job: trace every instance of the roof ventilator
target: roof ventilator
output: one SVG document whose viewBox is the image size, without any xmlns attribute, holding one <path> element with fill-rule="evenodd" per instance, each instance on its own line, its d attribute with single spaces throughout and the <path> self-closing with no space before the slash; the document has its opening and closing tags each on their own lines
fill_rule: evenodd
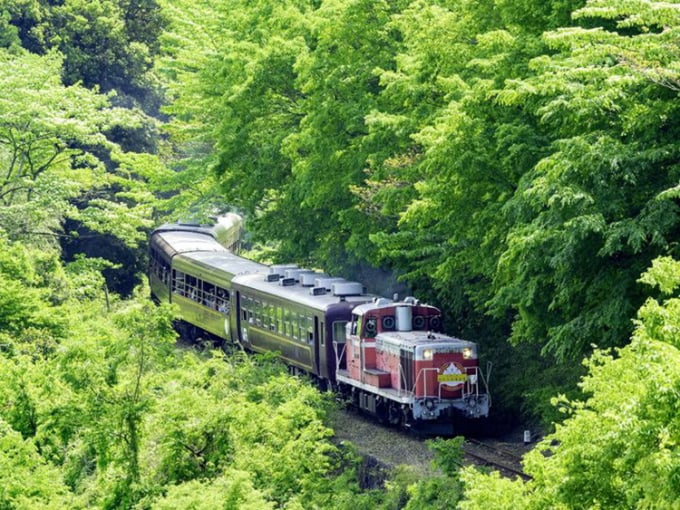
<svg viewBox="0 0 680 510">
<path fill-rule="evenodd" d="M 300 281 L 302 286 L 309 287 L 315 286 L 315 280 L 318 278 L 324 278 L 329 276 L 324 273 L 312 271 L 308 273 L 304 273 L 300 274 Z"/>
<path fill-rule="evenodd" d="M 375 297 L 373 301 L 373 303 L 377 306 L 384 306 L 388 305 L 393 302 L 393 301 L 388 298 L 380 297 Z"/>
<path fill-rule="evenodd" d="M 286 278 L 293 278 L 297 281 L 300 281 L 303 274 L 314 273 L 314 271 L 307 269 L 297 268 L 295 269 L 286 269 L 284 274 Z"/>
<path fill-rule="evenodd" d="M 343 278 L 337 277 L 326 277 L 324 278 L 317 278 L 314 283 L 315 286 L 324 288 L 328 291 L 332 291 L 332 284 L 338 282 L 343 282 L 347 281 Z"/>
<path fill-rule="evenodd" d="M 298 267 L 297 265 L 293 264 L 274 264 L 269 267 L 269 272 L 272 273 L 277 273 L 282 275 L 284 274 L 286 270 L 293 269 L 297 269 Z"/>
<path fill-rule="evenodd" d="M 352 296 L 361 295 L 363 292 L 363 284 L 355 282 L 344 281 L 342 282 L 335 282 L 331 284 L 333 295 L 338 296 Z"/>
</svg>

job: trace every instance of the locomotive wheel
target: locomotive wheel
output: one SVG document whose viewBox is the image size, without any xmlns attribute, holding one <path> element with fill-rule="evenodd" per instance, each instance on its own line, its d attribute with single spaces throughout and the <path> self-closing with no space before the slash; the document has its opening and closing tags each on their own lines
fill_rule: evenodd
<svg viewBox="0 0 680 510">
<path fill-rule="evenodd" d="M 405 429 L 410 429 L 411 421 L 410 411 L 406 406 L 395 403 L 391 403 L 389 410 L 389 424 L 394 427 Z"/>
</svg>

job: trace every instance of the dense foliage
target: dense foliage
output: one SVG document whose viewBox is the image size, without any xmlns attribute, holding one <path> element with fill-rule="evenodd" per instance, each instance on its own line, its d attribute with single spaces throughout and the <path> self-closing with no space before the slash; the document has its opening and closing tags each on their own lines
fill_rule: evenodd
<svg viewBox="0 0 680 510">
<path fill-rule="evenodd" d="M 172 322 L 174 311 L 168 304 L 157 308 L 144 294 L 128 300 L 105 299 L 99 265 L 81 260 L 65 267 L 51 254 L 4 240 L 0 246 L 0 279 L 4 286 L 0 298 L 0 395 L 4 396 L 0 414 L 0 507 L 11 509 L 48 508 L 253 508 L 317 508 L 356 509 L 393 508 L 394 501 L 413 501 L 437 498 L 436 487 L 450 486 L 450 498 L 459 498 L 463 488 L 457 477 L 438 476 L 410 495 L 421 476 L 406 467 L 388 490 L 361 490 L 361 460 L 349 445 L 336 444 L 325 420 L 334 400 L 303 379 L 288 375 L 285 367 L 273 357 L 251 357 L 240 351 L 226 358 L 222 351 L 200 352 L 189 346 L 177 347 Z M 457 445 L 438 443 L 444 468 L 455 475 Z"/>
<path fill-rule="evenodd" d="M 148 186 L 162 170 L 155 154 L 161 145 L 156 120 L 147 114 L 158 112 L 161 95 L 151 70 L 160 46 L 158 39 L 162 24 L 159 7 L 152 1 L 125 0 L 88 2 L 73 0 L 61 2 L 5 0 L 0 6 L 0 139 L 2 225 L 13 239 L 41 236 L 47 243 L 59 241 L 67 258 L 74 259 L 80 252 L 107 259 L 113 264 L 107 271 L 107 283 L 114 290 L 129 294 L 139 278 L 141 251 L 134 251 L 146 237 L 144 230 L 150 226 L 153 196 Z M 102 250 L 98 242 L 105 239 L 109 251 Z"/>
<path fill-rule="evenodd" d="M 50 282 L 24 282 L 21 292 L 1 298 L 3 311 L 13 310 L 15 315 L 30 304 L 30 311 L 20 323 L 8 313 L 1 329 L 0 388 L 4 403 L 0 415 L 0 461 L 3 467 L 0 486 L 0 501 L 3 508 L 186 508 L 198 503 L 212 509 L 229 500 L 232 508 L 274 508 L 275 504 L 307 505 L 308 501 L 333 497 L 333 473 L 354 463 L 328 441 L 332 432 L 322 424 L 326 399 L 311 386 L 285 374 L 285 368 L 272 361 L 236 356 L 226 361 L 223 356 L 201 357 L 191 350 L 174 350 L 175 334 L 171 327 L 172 309 L 155 307 L 145 298 L 111 304 L 111 312 L 105 310 L 103 297 L 81 303 L 67 297 L 68 313 L 49 304 Z M 3 280 L 12 282 L 17 269 L 31 269 L 30 255 L 4 249 L 0 267 Z M 85 289 L 82 266 L 77 276 L 80 289 L 71 288 L 75 282 L 66 274 L 62 275 L 62 295 Z M 97 291 L 99 282 L 94 271 L 89 286 Z"/>
<path fill-rule="evenodd" d="M 465 509 L 500 508 L 511 509 L 576 508 L 675 508 L 679 501 L 678 473 L 680 468 L 677 446 L 680 430 L 678 419 L 680 376 L 679 300 L 677 294 L 680 283 L 680 263 L 668 258 L 658 259 L 642 278 L 643 282 L 660 287 L 666 297 L 662 302 L 650 298 L 641 309 L 631 344 L 614 352 L 598 351 L 588 362 L 589 374 L 582 382 L 583 389 L 591 396 L 583 401 L 556 400 L 570 417 L 527 455 L 524 463 L 525 471 L 534 477 L 530 482 L 502 480 L 497 476 L 482 475 L 468 469 L 463 475 L 468 499 L 461 507 Z"/>
<path fill-rule="evenodd" d="M 214 205 L 225 200 L 246 212 L 253 239 L 274 247 L 273 259 L 301 262 L 365 280 L 364 266 L 388 268 L 419 294 L 446 308 L 450 331 L 479 341 L 496 359 L 535 359 L 537 351 L 547 357 L 545 364 L 533 372 L 540 381 L 520 381 L 508 401 L 523 393 L 535 402 L 546 401 L 538 388 L 563 383 L 566 392 L 580 375 L 580 358 L 596 347 L 625 346 L 632 330 L 632 318 L 648 292 L 635 281 L 656 256 L 676 256 L 678 156 L 677 4 L 643 1 L 621 4 L 605 1 L 502 2 L 465 0 L 368 2 L 343 0 L 242 4 L 238 2 L 172 2 L 173 16 L 166 47 L 170 53 L 161 66 L 174 80 L 171 135 L 187 149 L 178 176 L 186 190 L 171 205 L 187 202 Z M 497 372 L 504 382 L 517 369 L 501 361 Z M 505 347 L 508 337 L 516 349 Z"/>
<path fill-rule="evenodd" d="M 645 0 L 256 0 L 6 0 L 0 3 L 0 420 L 0 508 L 450 508 L 459 503 L 466 508 L 677 507 L 678 263 L 680 152 L 680 3 Z M 354 454 L 333 444 L 324 421 L 329 402 L 304 382 L 288 377 L 274 360 L 200 355 L 188 349 L 173 349 L 172 309 L 151 307 L 141 295 L 122 301 L 143 278 L 143 246 L 149 226 L 164 218 L 205 217 L 234 207 L 246 216 L 250 238 L 271 260 L 302 263 L 365 281 L 373 290 L 382 291 L 389 274 L 446 310 L 449 332 L 480 342 L 480 352 L 495 364 L 492 391 L 498 417 L 535 416 L 556 430 L 525 460 L 532 482 L 509 481 L 467 470 L 460 474 L 457 442 L 435 442 L 438 474 L 424 481 L 407 469 L 398 470 L 381 490 L 361 489 Z"/>
</svg>

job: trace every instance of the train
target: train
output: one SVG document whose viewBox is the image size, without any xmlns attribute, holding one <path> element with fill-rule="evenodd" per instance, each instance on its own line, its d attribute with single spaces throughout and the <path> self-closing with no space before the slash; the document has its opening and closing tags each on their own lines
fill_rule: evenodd
<svg viewBox="0 0 680 510">
<path fill-rule="evenodd" d="M 292 264 L 267 265 L 242 257 L 239 251 L 242 229 L 241 217 L 231 213 L 210 224 L 183 222 L 161 225 L 150 234 L 148 276 L 152 298 L 158 302 L 169 302 L 177 305 L 181 322 L 194 336 L 207 335 L 227 345 L 236 345 L 255 353 L 276 352 L 294 374 L 305 374 L 315 379 L 322 388 L 332 390 L 356 407 L 376 417 L 382 422 L 420 430 L 436 430 L 444 433 L 456 423 L 488 417 L 491 402 L 485 375 L 480 368 L 476 343 L 443 334 L 441 310 L 411 297 L 400 299 L 368 294 L 363 284 Z"/>
</svg>

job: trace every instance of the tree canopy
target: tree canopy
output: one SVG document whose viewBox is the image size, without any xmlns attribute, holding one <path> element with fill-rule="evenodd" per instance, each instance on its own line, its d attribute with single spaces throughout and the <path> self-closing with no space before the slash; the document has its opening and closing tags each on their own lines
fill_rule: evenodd
<svg viewBox="0 0 680 510">
<path fill-rule="evenodd" d="M 243 508 L 449 508 L 464 497 L 463 508 L 677 507 L 677 368 L 679 181 L 680 3 L 645 0 L 283 0 L 279 2 L 231 0 L 5 0 L 0 6 L 0 391 L 0 506 L 11 508 L 52 507 L 155 508 L 228 506 Z M 352 453 L 335 445 L 324 421 L 328 400 L 270 359 L 228 358 L 173 349 L 172 309 L 147 304 L 143 289 L 144 242 L 150 226 L 165 219 L 204 218 L 233 209 L 245 215 L 253 255 L 320 268 L 363 282 L 379 293 L 394 279 L 445 310 L 447 332 L 479 342 L 482 356 L 495 363 L 493 389 L 499 420 L 534 417 L 555 430 L 525 461 L 532 482 L 509 481 L 467 469 L 459 474 L 456 442 L 435 443 L 440 472 L 426 481 L 400 470 L 381 491 L 361 490 Z"/>
<path fill-rule="evenodd" d="M 463 475 L 467 499 L 460 507 L 465 509 L 492 508 L 671 508 L 677 505 L 679 490 L 677 476 L 680 465 L 676 446 L 680 432 L 677 415 L 680 356 L 680 339 L 677 334 L 680 302 L 677 293 L 680 276 L 680 263 L 670 258 L 656 260 L 640 281 L 659 287 L 666 296 L 662 301 L 650 298 L 640 310 L 631 343 L 615 352 L 599 351 L 588 360 L 589 374 L 582 382 L 583 389 L 590 397 L 579 402 L 560 398 L 555 401 L 568 415 L 567 420 L 525 457 L 524 470 L 534 478 L 529 482 L 501 480 L 498 476 L 483 475 L 468 469 Z"/>
</svg>

